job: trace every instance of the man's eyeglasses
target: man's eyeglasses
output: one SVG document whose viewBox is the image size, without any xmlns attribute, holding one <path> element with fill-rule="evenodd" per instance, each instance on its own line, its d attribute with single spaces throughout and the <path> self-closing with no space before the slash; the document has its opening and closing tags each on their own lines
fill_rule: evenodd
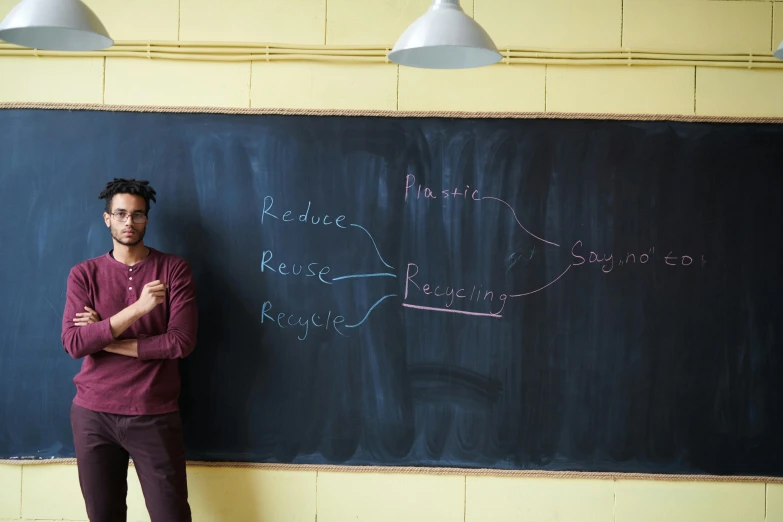
<svg viewBox="0 0 783 522">
<path fill-rule="evenodd" d="M 129 215 L 132 217 L 132 222 L 137 224 L 141 224 L 146 222 L 148 218 L 146 214 L 140 212 L 131 214 L 123 211 L 119 211 L 111 214 L 116 221 L 124 223 L 127 219 Z"/>
</svg>

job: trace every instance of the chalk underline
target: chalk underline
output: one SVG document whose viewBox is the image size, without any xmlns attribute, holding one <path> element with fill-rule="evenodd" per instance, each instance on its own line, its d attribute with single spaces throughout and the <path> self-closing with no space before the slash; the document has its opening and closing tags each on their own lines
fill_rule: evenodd
<svg viewBox="0 0 783 522">
<path fill-rule="evenodd" d="M 502 318 L 502 315 L 490 313 L 481 313 L 458 310 L 445 308 L 429 307 L 415 305 L 404 303 L 401 306 L 409 308 L 439 312 L 443 312 L 461 314 L 475 316 L 487 317 Z"/>
<path fill-rule="evenodd" d="M 357 278 L 383 277 L 391 277 L 396 278 L 397 276 L 396 274 L 388 273 L 373 273 L 369 274 L 356 274 L 343 276 L 331 279 L 333 281 L 337 281 L 346 279 Z"/>
</svg>

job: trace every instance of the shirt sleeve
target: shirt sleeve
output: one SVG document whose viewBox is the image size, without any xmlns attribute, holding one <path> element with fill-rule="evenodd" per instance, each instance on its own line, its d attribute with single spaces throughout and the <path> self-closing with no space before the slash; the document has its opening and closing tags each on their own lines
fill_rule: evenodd
<svg viewBox="0 0 783 522">
<path fill-rule="evenodd" d="M 198 313 L 194 280 L 191 269 L 188 263 L 182 261 L 173 272 L 169 288 L 169 320 L 166 333 L 154 336 L 139 335 L 137 341 L 138 356 L 140 360 L 169 359 L 177 359 L 187 357 L 195 348 L 197 336 Z"/>
<path fill-rule="evenodd" d="M 114 341 L 111 331 L 110 318 L 84 326 L 76 326 L 73 321 L 78 313 L 85 311 L 84 306 L 95 308 L 87 291 L 87 283 L 85 274 L 80 270 L 73 268 L 68 275 L 65 307 L 62 322 L 62 330 L 61 339 L 66 352 L 76 360 L 101 351 L 107 346 Z"/>
</svg>

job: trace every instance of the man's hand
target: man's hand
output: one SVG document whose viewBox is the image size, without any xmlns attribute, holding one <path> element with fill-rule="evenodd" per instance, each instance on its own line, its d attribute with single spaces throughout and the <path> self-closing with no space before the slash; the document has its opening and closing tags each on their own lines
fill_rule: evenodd
<svg viewBox="0 0 783 522">
<path fill-rule="evenodd" d="M 86 305 L 84 308 L 86 312 L 77 313 L 74 319 L 74 323 L 78 326 L 85 326 L 89 324 L 100 322 L 100 316 L 96 311 Z"/>
<path fill-rule="evenodd" d="M 142 315 L 144 315 L 152 311 L 156 306 L 164 301 L 168 285 L 158 280 L 156 280 L 145 285 L 139 298 L 135 304 Z"/>
<path fill-rule="evenodd" d="M 135 323 L 139 319 L 153 310 L 156 306 L 164 301 L 168 285 L 158 280 L 145 284 L 140 296 L 136 302 L 122 310 L 110 318 L 110 327 L 112 336 L 116 339 Z"/>
</svg>

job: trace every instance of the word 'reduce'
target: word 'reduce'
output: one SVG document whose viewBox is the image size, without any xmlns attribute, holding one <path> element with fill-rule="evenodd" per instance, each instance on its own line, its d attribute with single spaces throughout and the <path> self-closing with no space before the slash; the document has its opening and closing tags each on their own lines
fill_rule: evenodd
<svg viewBox="0 0 783 522">
<path fill-rule="evenodd" d="M 308 200 L 307 208 L 304 212 L 292 218 L 292 210 L 286 210 L 281 217 L 272 213 L 271 211 L 274 204 L 274 200 L 272 196 L 265 196 L 264 203 L 261 219 L 262 226 L 266 216 L 285 222 L 292 222 L 296 221 L 313 225 L 326 225 L 324 226 L 334 225 L 345 230 L 347 226 L 340 223 L 346 219 L 345 215 L 340 215 L 332 220 L 328 214 L 322 216 L 314 214 L 310 216 L 311 202 Z"/>
</svg>

